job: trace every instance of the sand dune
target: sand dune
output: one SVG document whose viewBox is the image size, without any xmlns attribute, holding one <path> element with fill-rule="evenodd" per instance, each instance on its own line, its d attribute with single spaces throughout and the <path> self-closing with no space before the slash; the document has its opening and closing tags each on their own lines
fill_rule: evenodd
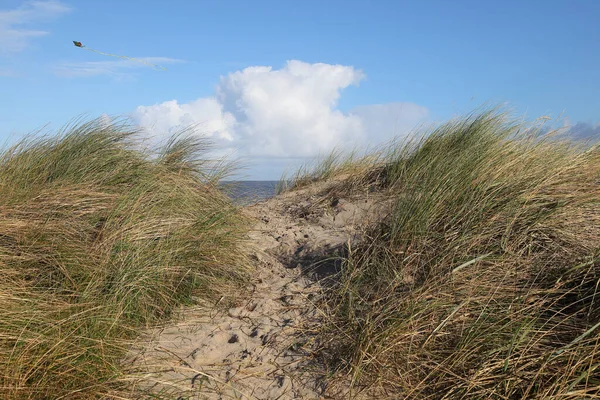
<svg viewBox="0 0 600 400">
<path fill-rule="evenodd" d="M 132 354 L 135 367 L 147 373 L 140 384 L 145 390 L 171 398 L 192 399 L 212 399 L 231 398 L 266 399 L 327 398 L 330 391 L 323 383 L 324 368 L 312 355 L 318 340 L 312 333 L 322 317 L 317 305 L 327 283 L 339 268 L 339 261 L 336 257 L 348 243 L 357 240 L 368 221 L 386 208 L 378 195 L 345 197 L 332 194 L 335 182 L 316 184 L 304 189 L 283 194 L 244 209 L 256 222 L 248 238 L 249 255 L 256 263 L 256 279 L 250 283 L 252 295 L 241 304 L 228 310 L 210 313 L 196 309 L 186 309 L 182 320 L 174 325 L 155 330 L 146 335 Z"/>
</svg>

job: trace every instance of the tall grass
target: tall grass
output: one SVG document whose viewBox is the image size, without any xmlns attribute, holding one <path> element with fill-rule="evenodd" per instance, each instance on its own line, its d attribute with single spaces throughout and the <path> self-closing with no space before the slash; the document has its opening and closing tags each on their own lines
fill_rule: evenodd
<svg viewBox="0 0 600 400">
<path fill-rule="evenodd" d="M 338 285 L 329 302 L 331 320 L 322 333 L 332 336 L 324 352 L 335 369 L 348 375 L 355 392 L 364 390 L 377 398 L 572 399 L 600 397 L 600 261 L 600 150 L 597 145 L 585 148 L 572 142 L 541 134 L 495 110 L 456 119 L 392 149 L 385 160 L 388 190 L 395 203 L 389 216 L 368 234 L 368 240 L 350 249 Z"/>
<path fill-rule="evenodd" d="M 361 153 L 356 149 L 347 153 L 339 149 L 334 149 L 329 153 L 303 164 L 291 174 L 285 171 L 280 179 L 276 188 L 276 193 L 279 194 L 289 191 L 301 189 L 314 183 L 327 180 L 338 180 L 344 183 L 338 187 L 347 190 L 351 190 L 370 185 L 373 181 L 377 181 L 383 171 L 382 165 L 386 154 L 382 149 L 373 149 L 371 152 Z"/>
<path fill-rule="evenodd" d="M 0 159 L 0 397 L 10 399 L 78 399 L 118 397 L 125 388 L 120 385 L 121 362 L 130 340 L 144 327 L 170 316 L 179 305 L 191 303 L 197 299 L 208 301 L 237 296 L 247 276 L 245 259 L 238 243 L 247 223 L 215 185 L 221 171 L 207 160 L 207 143 L 191 136 L 176 136 L 157 152 L 143 151 L 135 129 L 119 122 L 107 125 L 100 120 L 72 124 L 54 136 L 29 137 L 3 152 Z"/>
</svg>

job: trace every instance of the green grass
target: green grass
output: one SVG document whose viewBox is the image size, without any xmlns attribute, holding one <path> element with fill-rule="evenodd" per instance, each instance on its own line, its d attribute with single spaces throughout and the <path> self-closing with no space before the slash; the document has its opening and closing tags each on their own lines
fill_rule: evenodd
<svg viewBox="0 0 600 400">
<path fill-rule="evenodd" d="M 6 399 L 116 398 L 126 390 L 121 362 L 130 343 L 143 328 L 170 317 L 177 307 L 200 300 L 215 303 L 223 296 L 233 302 L 240 294 L 249 273 L 245 257 L 238 245 L 248 223 L 215 185 L 227 166 L 207 160 L 208 143 L 184 134 L 177 136 L 157 151 L 146 150 L 136 139 L 136 130 L 119 121 L 107 126 L 99 120 L 72 124 L 54 136 L 31 136 L 3 152 L 0 159 L 0 391 Z"/>
<path fill-rule="evenodd" d="M 323 329 L 323 355 L 333 369 L 350 380 L 354 391 L 370 391 L 380 398 L 433 399 L 519 399 L 523 398 L 560 399 L 598 398 L 600 394 L 600 262 L 600 149 L 594 145 L 585 147 L 552 135 L 543 135 L 497 110 L 475 113 L 450 122 L 391 148 L 380 160 L 381 175 L 386 177 L 384 190 L 395 201 L 389 216 L 365 235 L 364 242 L 350 249 L 337 285 L 327 304 L 330 320 Z"/>
</svg>

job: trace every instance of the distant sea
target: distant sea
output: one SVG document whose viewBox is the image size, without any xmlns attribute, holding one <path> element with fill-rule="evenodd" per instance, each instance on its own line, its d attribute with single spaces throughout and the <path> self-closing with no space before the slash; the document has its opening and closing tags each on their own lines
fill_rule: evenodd
<svg viewBox="0 0 600 400">
<path fill-rule="evenodd" d="M 276 189 L 279 181 L 227 181 L 220 184 L 222 188 L 228 196 L 232 199 L 234 203 L 241 205 L 249 205 L 273 197 L 276 193 Z"/>
</svg>

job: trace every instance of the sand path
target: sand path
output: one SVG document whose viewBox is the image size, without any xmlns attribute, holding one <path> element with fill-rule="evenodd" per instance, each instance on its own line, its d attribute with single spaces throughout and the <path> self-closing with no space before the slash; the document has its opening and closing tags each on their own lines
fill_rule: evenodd
<svg viewBox="0 0 600 400">
<path fill-rule="evenodd" d="M 257 222 L 249 235 L 249 255 L 256 263 L 257 274 L 249 299 L 238 307 L 223 311 L 186 310 L 185 317 L 181 322 L 152 331 L 151 338 L 135 356 L 136 363 L 149 372 L 142 384 L 156 393 L 175 399 L 314 399 L 325 398 L 326 391 L 323 368 L 312 356 L 318 338 L 311 333 L 323 317 L 315 304 L 322 295 L 325 280 L 340 265 L 335 256 L 348 241 L 353 241 L 376 203 L 373 199 L 360 198 L 352 201 L 331 195 L 323 196 L 328 188 L 323 185 L 285 194 L 243 209 Z"/>
</svg>

